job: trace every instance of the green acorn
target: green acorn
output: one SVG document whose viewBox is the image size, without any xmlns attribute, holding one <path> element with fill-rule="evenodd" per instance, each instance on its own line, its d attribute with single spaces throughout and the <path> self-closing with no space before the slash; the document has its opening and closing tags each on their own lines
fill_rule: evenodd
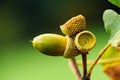
<svg viewBox="0 0 120 80">
<path fill-rule="evenodd" d="M 33 46 L 34 47 L 44 54 L 52 56 L 62 56 L 66 58 L 72 58 L 80 54 L 79 50 L 77 49 L 74 43 L 74 39 L 70 38 L 72 37 L 66 36 L 67 37 L 63 36 L 60 36 L 62 35 L 47 33 L 49 34 L 43 34 L 38 36 L 34 38 L 32 42 Z"/>
<path fill-rule="evenodd" d="M 34 47 L 44 54 L 52 56 L 63 56 L 63 54 L 65 50 L 67 41 L 65 37 L 60 35 L 48 33 L 49 34 L 43 34 L 38 36 L 33 39 L 32 43 Z"/>
</svg>

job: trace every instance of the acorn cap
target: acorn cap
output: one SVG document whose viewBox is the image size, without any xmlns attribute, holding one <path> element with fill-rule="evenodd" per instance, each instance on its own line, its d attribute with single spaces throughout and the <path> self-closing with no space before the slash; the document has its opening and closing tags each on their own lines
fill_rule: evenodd
<svg viewBox="0 0 120 80">
<path fill-rule="evenodd" d="M 94 34 L 89 31 L 83 31 L 79 33 L 78 33 L 75 38 L 75 44 L 78 49 L 79 50 L 84 53 L 89 51 L 90 50 L 94 47 L 96 43 L 96 39 L 94 35 Z"/>
<path fill-rule="evenodd" d="M 76 47 L 74 43 L 74 39 L 68 36 L 66 36 L 67 40 L 67 43 L 66 48 L 64 52 L 64 55 L 62 55 L 66 58 L 72 58 L 82 53 L 76 48 Z"/>
<path fill-rule="evenodd" d="M 69 36 L 74 36 L 78 33 L 84 30 L 86 25 L 85 19 L 84 16 L 80 15 L 76 16 L 67 21 L 66 23 L 60 26 L 60 28 L 64 34 L 68 35 Z"/>
<path fill-rule="evenodd" d="M 34 47 L 44 54 L 52 56 L 63 56 L 64 51 L 66 47 L 66 42 L 67 44 L 66 40 L 67 41 L 65 37 L 60 35 L 48 33 L 49 34 L 43 34 L 38 36 L 33 39 L 32 43 Z"/>
</svg>

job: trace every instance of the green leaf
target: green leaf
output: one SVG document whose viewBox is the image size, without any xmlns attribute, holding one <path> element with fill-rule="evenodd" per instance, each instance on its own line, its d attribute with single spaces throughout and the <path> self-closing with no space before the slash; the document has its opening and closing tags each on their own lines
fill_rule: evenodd
<svg viewBox="0 0 120 80">
<path fill-rule="evenodd" d="M 103 18 L 104 24 L 106 31 L 106 32 L 110 33 L 110 41 L 116 33 L 120 30 L 120 15 L 117 14 L 114 10 L 108 9 L 109 10 L 105 10 L 105 12 L 103 14 Z"/>
<path fill-rule="evenodd" d="M 120 29 L 114 36 L 111 41 L 111 45 L 115 47 L 120 47 Z"/>
<path fill-rule="evenodd" d="M 117 6 L 120 7 L 120 0 L 108 0 L 108 1 Z"/>
</svg>

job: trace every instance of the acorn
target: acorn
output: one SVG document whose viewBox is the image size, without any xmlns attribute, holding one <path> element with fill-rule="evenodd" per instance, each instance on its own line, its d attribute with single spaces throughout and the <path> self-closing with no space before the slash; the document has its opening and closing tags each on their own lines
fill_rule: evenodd
<svg viewBox="0 0 120 80">
<path fill-rule="evenodd" d="M 96 43 L 96 39 L 93 33 L 89 31 L 83 31 L 79 33 L 78 33 L 75 38 L 75 44 L 78 49 L 79 50 L 84 53 L 88 52 L 89 51 L 94 47 Z"/>
<path fill-rule="evenodd" d="M 47 33 L 49 34 L 43 34 L 38 36 L 34 38 L 32 42 L 33 46 L 34 47 L 44 54 L 51 56 L 62 56 L 66 58 L 72 58 L 80 54 L 79 50 L 77 49 L 74 43 L 74 39 L 70 38 L 72 37 L 66 36 L 67 37 L 63 36 L 60 36 L 62 35 Z"/>
<path fill-rule="evenodd" d="M 56 34 L 46 33 L 48 34 L 43 34 L 38 36 L 34 38 L 32 42 L 33 46 L 34 47 L 44 54 L 52 56 L 63 56 L 63 54 L 65 50 L 67 42 L 66 38 L 63 36 Z"/>
<path fill-rule="evenodd" d="M 73 58 L 77 56 L 82 52 L 86 52 L 90 50 L 95 44 L 96 38 L 95 40 L 95 36 L 92 33 L 88 31 L 84 31 L 86 24 L 84 16 L 80 15 L 79 15 L 75 17 L 74 17 L 69 20 L 64 24 L 60 26 L 61 29 L 64 34 L 66 34 L 66 38 L 65 36 L 60 36 L 62 35 L 47 33 L 49 34 L 43 34 L 38 36 L 34 38 L 32 42 L 34 47 L 38 49 L 38 50 L 44 54 L 52 56 L 62 56 L 66 58 Z M 84 37 L 85 35 L 86 37 Z M 84 39 L 86 38 L 86 40 Z"/>
<path fill-rule="evenodd" d="M 80 15 L 76 16 L 67 21 L 66 23 L 60 26 L 60 28 L 64 34 L 68 35 L 69 36 L 74 36 L 78 33 L 84 30 L 86 26 L 86 22 L 84 16 Z"/>
</svg>

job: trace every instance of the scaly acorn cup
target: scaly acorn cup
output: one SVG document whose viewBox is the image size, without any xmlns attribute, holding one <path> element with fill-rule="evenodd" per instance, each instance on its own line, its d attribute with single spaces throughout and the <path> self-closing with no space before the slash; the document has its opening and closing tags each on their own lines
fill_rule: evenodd
<svg viewBox="0 0 120 80">
<path fill-rule="evenodd" d="M 60 35 L 48 33 L 49 34 L 43 34 L 38 36 L 33 39 L 32 43 L 34 47 L 44 54 L 52 56 L 63 56 L 63 52 L 64 53 L 66 47 L 67 41 L 65 37 Z"/>
<path fill-rule="evenodd" d="M 90 50 L 94 47 L 96 43 L 96 39 L 93 33 L 89 31 L 83 31 L 79 33 L 78 33 L 75 38 L 75 44 L 78 49 L 79 50 L 84 53 L 88 52 Z"/>
<path fill-rule="evenodd" d="M 86 25 L 86 22 L 84 16 L 80 15 L 76 16 L 67 21 L 66 23 L 60 26 L 60 28 L 64 34 L 68 35 L 69 36 L 74 36 L 78 33 L 84 30 Z"/>
<path fill-rule="evenodd" d="M 82 53 L 76 48 L 76 47 L 74 43 L 74 39 L 72 37 L 66 36 L 67 42 L 66 48 L 64 52 L 64 55 L 62 55 L 66 58 L 72 58 Z"/>
</svg>

